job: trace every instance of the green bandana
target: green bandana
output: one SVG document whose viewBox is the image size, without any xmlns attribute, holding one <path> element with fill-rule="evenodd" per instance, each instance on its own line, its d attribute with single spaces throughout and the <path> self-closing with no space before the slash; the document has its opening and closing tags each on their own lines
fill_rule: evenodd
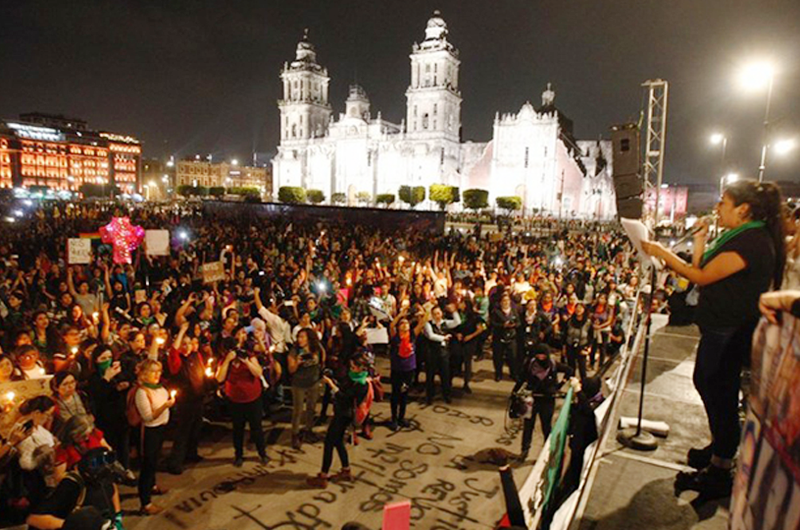
<svg viewBox="0 0 800 530">
<path fill-rule="evenodd" d="M 101 377 L 105 374 L 106 370 L 110 367 L 112 363 L 112 359 L 108 359 L 108 360 L 100 362 L 97 363 L 97 368 L 99 373 Z"/>
<path fill-rule="evenodd" d="M 367 382 L 368 373 L 366 371 L 356 372 L 350 370 L 348 373 L 350 379 L 354 382 L 358 384 L 366 384 Z"/>
<path fill-rule="evenodd" d="M 142 385 L 143 386 L 150 389 L 156 390 L 163 387 L 162 386 L 160 383 L 155 384 L 143 382 Z"/>
<path fill-rule="evenodd" d="M 763 228 L 766 226 L 764 221 L 750 221 L 732 229 L 728 230 L 713 240 L 709 248 L 704 253 L 701 262 L 701 266 L 705 266 L 709 261 L 719 253 L 723 245 L 734 238 L 741 233 L 747 230 L 757 228 Z"/>
</svg>

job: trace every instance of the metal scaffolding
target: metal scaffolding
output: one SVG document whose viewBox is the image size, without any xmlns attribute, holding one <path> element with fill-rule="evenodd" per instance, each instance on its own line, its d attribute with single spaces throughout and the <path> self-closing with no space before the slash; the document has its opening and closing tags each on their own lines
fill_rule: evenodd
<svg viewBox="0 0 800 530">
<path fill-rule="evenodd" d="M 655 187 L 655 200 L 654 207 L 651 213 L 654 227 L 658 225 L 659 219 L 660 193 L 663 176 L 663 169 L 666 134 L 668 99 L 668 82 L 660 79 L 645 81 L 642 86 L 648 88 L 648 99 L 646 139 L 644 155 L 643 176 L 646 198 L 651 188 Z"/>
</svg>

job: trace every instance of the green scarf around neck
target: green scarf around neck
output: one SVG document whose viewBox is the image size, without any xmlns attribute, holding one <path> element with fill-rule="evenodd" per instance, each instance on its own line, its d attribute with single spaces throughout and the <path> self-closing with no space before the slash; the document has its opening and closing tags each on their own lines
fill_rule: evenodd
<svg viewBox="0 0 800 530">
<path fill-rule="evenodd" d="M 358 384 L 366 384 L 367 382 L 368 375 L 367 371 L 356 372 L 351 370 L 348 373 L 350 379 L 354 382 Z"/>
<path fill-rule="evenodd" d="M 709 248 L 704 253 L 701 262 L 701 266 L 705 266 L 711 259 L 717 255 L 725 244 L 743 232 L 752 229 L 761 228 L 765 228 L 766 225 L 764 221 L 756 220 L 758 221 L 749 221 L 735 228 L 726 231 L 712 241 Z"/>
<path fill-rule="evenodd" d="M 157 384 L 143 382 L 141 385 L 147 388 L 155 390 L 162 388 L 163 384 L 162 386 L 160 383 L 155 383 Z"/>
<path fill-rule="evenodd" d="M 99 375 L 102 377 L 104 376 L 107 369 L 111 366 L 113 360 L 109 359 L 108 360 L 96 363 Z"/>
</svg>

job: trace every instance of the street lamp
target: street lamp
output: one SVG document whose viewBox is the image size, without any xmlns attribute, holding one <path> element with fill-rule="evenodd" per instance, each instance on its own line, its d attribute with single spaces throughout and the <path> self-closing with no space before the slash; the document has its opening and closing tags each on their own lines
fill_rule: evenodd
<svg viewBox="0 0 800 530">
<path fill-rule="evenodd" d="M 743 85 L 749 89 L 762 89 L 766 84 L 767 90 L 766 105 L 763 126 L 763 135 L 761 155 L 758 176 L 758 181 L 762 182 L 764 178 L 769 140 L 769 121 L 771 102 L 774 80 L 774 68 L 772 64 L 765 61 L 748 64 L 741 72 L 741 80 Z"/>
<path fill-rule="evenodd" d="M 780 155 L 786 154 L 794 149 L 796 145 L 795 139 L 786 139 L 775 142 L 774 147 L 775 152 Z"/>
<path fill-rule="evenodd" d="M 233 160 L 232 158 L 232 165 L 237 166 L 239 163 L 238 159 L 234 158 Z"/>
<path fill-rule="evenodd" d="M 727 148 L 727 143 L 728 141 L 727 136 L 719 132 L 717 132 L 712 134 L 709 139 L 712 145 L 721 145 L 721 162 L 724 167 Z"/>
</svg>

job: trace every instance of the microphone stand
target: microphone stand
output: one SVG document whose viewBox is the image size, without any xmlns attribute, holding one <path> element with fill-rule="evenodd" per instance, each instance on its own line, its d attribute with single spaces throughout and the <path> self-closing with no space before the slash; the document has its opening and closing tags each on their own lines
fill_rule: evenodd
<svg viewBox="0 0 800 530">
<path fill-rule="evenodd" d="M 645 325 L 646 326 L 642 364 L 641 383 L 638 412 L 637 424 L 635 428 L 631 427 L 618 432 L 617 439 L 620 443 L 628 448 L 645 451 L 651 451 L 657 448 L 658 442 L 654 436 L 650 433 L 642 430 L 642 421 L 646 382 L 648 358 L 649 354 L 652 316 L 652 310 L 655 293 L 657 271 L 655 265 L 651 265 L 650 278 L 650 295 L 647 300 L 646 320 Z"/>
</svg>

